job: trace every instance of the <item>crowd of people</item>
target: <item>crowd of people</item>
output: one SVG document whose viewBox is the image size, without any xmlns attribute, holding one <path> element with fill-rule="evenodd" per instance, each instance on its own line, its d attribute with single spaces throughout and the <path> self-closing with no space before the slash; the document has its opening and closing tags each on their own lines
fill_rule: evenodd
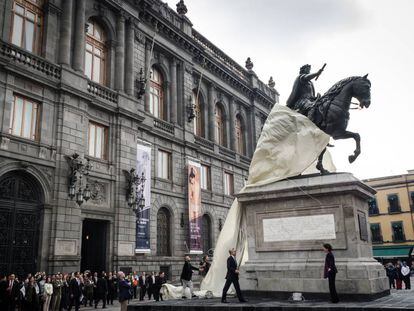
<svg viewBox="0 0 414 311">
<path fill-rule="evenodd" d="M 162 296 L 160 292 L 162 284 L 166 283 L 165 272 L 156 273 L 152 272 L 147 275 L 144 271 L 140 275 L 136 272 L 131 273 L 126 276 L 123 272 L 108 272 L 102 271 L 101 273 L 86 271 L 83 273 L 78 272 L 70 273 L 59 273 L 48 275 L 44 272 L 39 272 L 33 275 L 31 273 L 24 278 L 19 278 L 14 274 L 0 276 L 0 310 L 3 311 L 54 311 L 73 310 L 78 311 L 81 306 L 98 307 L 106 308 L 106 305 L 113 304 L 114 300 L 119 300 L 121 304 L 121 310 L 125 310 L 129 300 L 137 298 L 137 292 L 139 292 L 139 299 L 144 300 L 145 296 L 156 301 L 162 300 Z"/>
<path fill-rule="evenodd" d="M 390 262 L 385 266 L 386 272 L 386 274 L 389 280 L 390 289 L 393 288 L 399 290 L 403 289 L 402 288 L 402 284 L 404 283 L 404 288 L 408 290 L 411 289 L 410 279 L 411 271 L 410 267 L 409 267 L 405 261 L 397 261 L 396 265 Z"/>
</svg>

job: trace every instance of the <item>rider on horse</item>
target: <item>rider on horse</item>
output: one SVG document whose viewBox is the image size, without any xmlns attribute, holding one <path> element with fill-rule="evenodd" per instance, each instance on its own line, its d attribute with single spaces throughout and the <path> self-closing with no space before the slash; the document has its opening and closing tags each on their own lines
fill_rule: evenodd
<svg viewBox="0 0 414 311">
<path fill-rule="evenodd" d="M 322 72 L 325 66 L 323 67 L 315 73 L 310 73 L 311 66 L 307 64 L 300 68 L 300 72 L 294 83 L 291 93 L 286 103 L 288 107 L 294 110 L 299 111 L 306 116 L 310 108 L 312 108 L 313 104 L 317 98 L 315 95 L 315 90 L 313 84 L 311 80 L 315 78 L 317 79 Z"/>
</svg>

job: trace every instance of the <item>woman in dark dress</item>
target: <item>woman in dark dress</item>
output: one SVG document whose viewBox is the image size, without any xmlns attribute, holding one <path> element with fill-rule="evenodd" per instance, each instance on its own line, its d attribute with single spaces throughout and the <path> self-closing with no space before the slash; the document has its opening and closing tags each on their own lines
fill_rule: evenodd
<svg viewBox="0 0 414 311">
<path fill-rule="evenodd" d="M 339 301 L 335 285 L 335 281 L 337 270 L 335 263 L 335 259 L 333 254 L 332 251 L 332 246 L 329 244 L 323 244 L 323 248 L 325 253 L 326 253 L 324 270 L 324 278 L 328 278 L 329 284 L 329 289 L 332 303 L 338 303 Z"/>
</svg>

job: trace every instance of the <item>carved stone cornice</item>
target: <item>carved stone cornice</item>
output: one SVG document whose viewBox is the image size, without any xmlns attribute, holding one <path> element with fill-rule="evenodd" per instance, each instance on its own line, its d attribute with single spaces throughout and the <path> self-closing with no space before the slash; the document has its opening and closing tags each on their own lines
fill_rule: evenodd
<svg viewBox="0 0 414 311">
<path fill-rule="evenodd" d="M 46 14 L 55 14 L 59 16 L 62 14 L 62 10 L 60 8 L 50 1 L 46 1 L 48 2 L 44 5 L 44 10 Z"/>
</svg>

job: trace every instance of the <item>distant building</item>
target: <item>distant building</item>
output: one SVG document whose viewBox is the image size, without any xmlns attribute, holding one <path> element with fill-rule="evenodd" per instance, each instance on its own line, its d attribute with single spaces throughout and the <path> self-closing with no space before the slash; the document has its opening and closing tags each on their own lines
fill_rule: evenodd
<svg viewBox="0 0 414 311">
<path fill-rule="evenodd" d="M 374 257 L 382 261 L 389 261 L 399 259 L 409 259 L 414 245 L 414 171 L 408 171 L 408 174 L 383 177 L 364 180 L 365 183 L 374 188 L 377 192 L 376 196 L 368 202 L 369 206 L 369 221 L 370 223 Z"/>
<path fill-rule="evenodd" d="M 250 162 L 263 125 L 278 96 L 273 79 L 264 84 L 255 74 L 250 59 L 242 67 L 192 27 L 184 2 L 179 1 L 176 11 L 160 0 L 2 0 L 0 6 L 0 272 L 23 274 L 37 271 L 114 270 L 165 271 L 171 279 L 180 275 L 184 255 L 195 238 L 190 232 L 190 217 L 197 217 L 201 225 L 193 230 L 204 253 L 212 252 L 235 194 L 244 186 Z M 150 186 L 151 199 L 146 201 L 149 223 L 137 223 L 133 207 L 140 192 L 126 176 L 131 169 L 140 169 L 146 163 L 151 175 L 145 184 Z M 197 212 L 189 212 L 189 159 L 196 161 L 200 171 L 196 181 L 201 185 L 195 199 L 202 201 Z M 136 244 L 140 233 L 146 248 L 146 252 Z M 139 164 L 137 150 L 150 150 L 140 155 L 143 162 Z M 83 166 L 73 159 L 75 152 L 82 160 Z"/>
</svg>

